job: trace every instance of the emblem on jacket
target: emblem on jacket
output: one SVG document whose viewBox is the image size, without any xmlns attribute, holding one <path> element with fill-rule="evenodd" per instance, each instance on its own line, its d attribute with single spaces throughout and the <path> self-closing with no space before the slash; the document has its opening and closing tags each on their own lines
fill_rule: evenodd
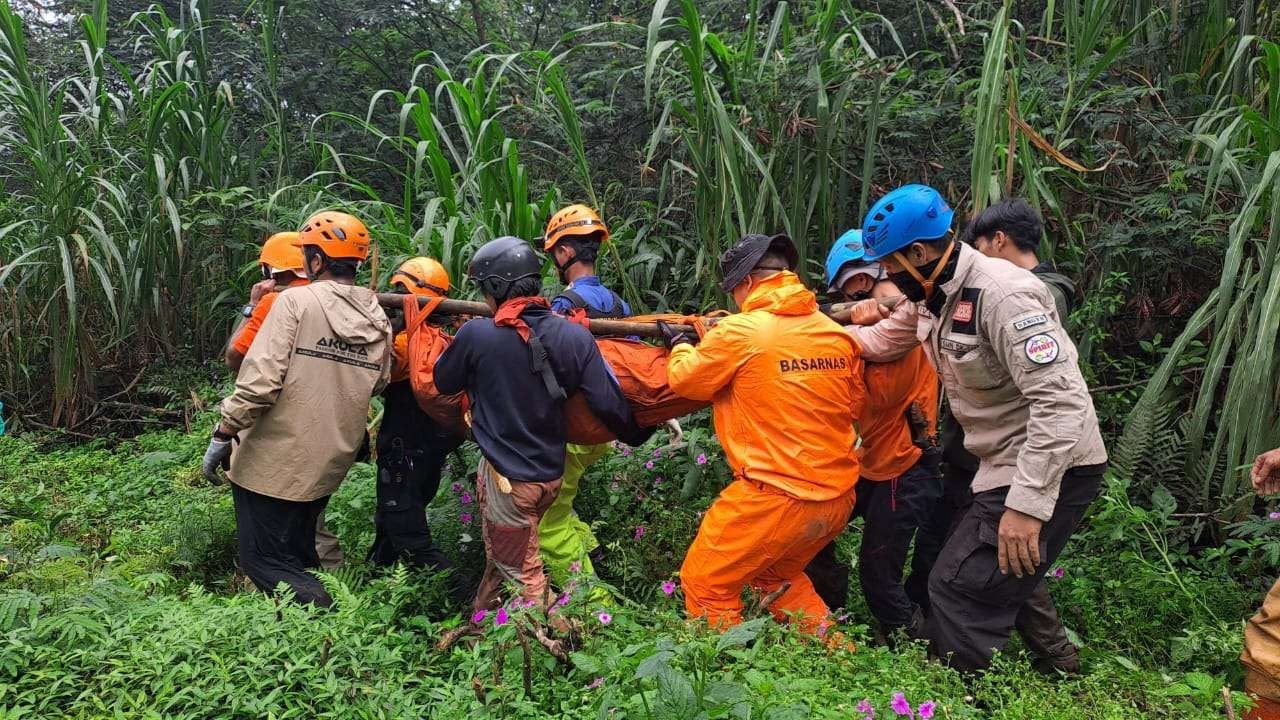
<svg viewBox="0 0 1280 720">
<path fill-rule="evenodd" d="M 1025 342 L 1024 348 L 1026 356 L 1033 364 L 1043 365 L 1054 362 L 1058 357 L 1060 350 L 1059 342 L 1050 334 L 1039 334 L 1031 337 Z"/>
</svg>

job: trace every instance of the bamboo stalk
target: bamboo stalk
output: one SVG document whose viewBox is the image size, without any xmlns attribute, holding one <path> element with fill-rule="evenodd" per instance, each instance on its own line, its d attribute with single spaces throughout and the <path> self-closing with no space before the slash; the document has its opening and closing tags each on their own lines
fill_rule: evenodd
<svg viewBox="0 0 1280 720">
<path fill-rule="evenodd" d="M 623 319 L 590 319 L 590 331 L 597 336 L 630 336 L 652 338 L 661 337 L 655 321 L 639 321 Z M 493 317 L 493 312 L 487 304 L 473 301 L 444 299 L 432 314 L 458 316 Z M 843 324 L 848 322 L 851 309 L 857 303 L 840 303 L 829 306 L 825 312 L 832 319 Z M 377 293 L 378 302 L 385 308 L 401 308 L 405 295 L 397 293 Z M 905 298 L 899 295 L 881 299 L 880 303 L 891 310 Z M 691 325 L 672 323 L 671 328 L 683 332 L 695 332 Z M 419 306 L 425 305 L 429 299 L 419 296 Z M 708 325 L 714 324 L 715 318 L 707 318 Z"/>
</svg>

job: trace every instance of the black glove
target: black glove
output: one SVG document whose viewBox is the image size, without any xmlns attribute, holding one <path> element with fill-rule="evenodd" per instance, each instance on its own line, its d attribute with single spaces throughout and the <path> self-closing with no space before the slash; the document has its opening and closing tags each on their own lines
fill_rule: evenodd
<svg viewBox="0 0 1280 720">
<path fill-rule="evenodd" d="M 664 344 L 669 348 L 673 348 L 678 345 L 683 344 L 696 344 L 698 339 L 696 335 L 682 330 L 678 330 L 664 321 L 658 320 L 656 324 L 659 331 L 662 335 L 664 340 Z"/>
<path fill-rule="evenodd" d="M 393 334 L 398 334 L 404 330 L 406 326 L 405 317 L 403 311 L 399 309 L 390 309 L 385 311 L 390 323 Z"/>
</svg>

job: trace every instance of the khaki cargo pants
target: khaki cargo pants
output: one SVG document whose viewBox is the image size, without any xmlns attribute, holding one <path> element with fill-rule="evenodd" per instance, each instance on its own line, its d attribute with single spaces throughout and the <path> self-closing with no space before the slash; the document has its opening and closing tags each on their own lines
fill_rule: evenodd
<svg viewBox="0 0 1280 720">
<path fill-rule="evenodd" d="M 1259 701 L 1259 707 L 1247 717 L 1254 718 L 1269 718 L 1280 717 L 1280 647 L 1280 579 L 1268 592 L 1260 609 L 1246 624 L 1243 650 L 1240 659 L 1246 670 L 1245 689 Z"/>
</svg>

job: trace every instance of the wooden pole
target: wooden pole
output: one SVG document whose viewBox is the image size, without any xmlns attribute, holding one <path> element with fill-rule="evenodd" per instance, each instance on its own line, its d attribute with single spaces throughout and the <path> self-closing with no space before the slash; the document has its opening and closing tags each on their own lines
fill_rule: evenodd
<svg viewBox="0 0 1280 720">
<path fill-rule="evenodd" d="M 596 336 L 631 336 L 651 338 L 662 337 L 655 322 L 620 319 L 590 319 L 590 330 Z M 491 317 L 493 312 L 486 303 L 470 301 L 447 299 L 441 302 L 433 314 L 460 316 Z M 830 306 L 827 310 L 827 315 L 841 324 L 848 323 L 851 308 L 857 303 L 842 303 Z M 405 295 L 396 293 L 377 293 L 377 299 L 382 306 L 388 308 L 401 308 Z M 891 310 L 903 300 L 903 296 L 893 296 L 879 300 L 881 304 Z M 684 332 L 694 332 L 694 328 L 689 325 L 672 323 L 672 328 Z M 419 305 L 425 305 L 428 298 L 418 297 Z M 715 318 L 710 318 L 708 324 L 714 324 Z"/>
</svg>

